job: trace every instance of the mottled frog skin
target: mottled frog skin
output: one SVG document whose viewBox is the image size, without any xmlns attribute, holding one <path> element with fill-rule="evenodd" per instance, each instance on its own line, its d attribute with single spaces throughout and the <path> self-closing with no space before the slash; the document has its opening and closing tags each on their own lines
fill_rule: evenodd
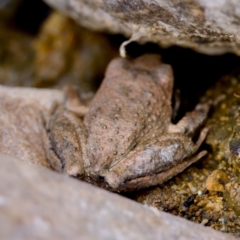
<svg viewBox="0 0 240 240">
<path fill-rule="evenodd" d="M 191 136 L 195 131 L 206 119 L 209 107 L 207 104 L 199 105 L 191 112 L 186 114 L 176 125 L 171 124 L 172 108 L 171 104 L 173 84 L 173 74 L 170 66 L 162 63 L 159 55 L 148 54 L 132 60 L 119 58 L 112 61 L 108 67 L 105 78 L 90 105 L 88 110 L 83 119 L 71 108 L 58 109 L 53 115 L 48 124 L 47 129 L 46 153 L 51 166 L 56 170 L 114 191 L 131 191 L 155 185 L 160 184 L 177 174 L 206 154 L 206 151 L 196 153 L 207 133 L 207 129 L 203 129 L 196 143 L 192 141 Z"/>
</svg>

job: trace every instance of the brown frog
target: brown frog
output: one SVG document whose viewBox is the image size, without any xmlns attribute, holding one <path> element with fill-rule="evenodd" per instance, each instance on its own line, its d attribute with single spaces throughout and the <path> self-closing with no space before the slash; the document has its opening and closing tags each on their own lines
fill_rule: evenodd
<svg viewBox="0 0 240 240">
<path fill-rule="evenodd" d="M 204 156 L 206 151 L 196 153 L 207 133 L 207 128 L 202 130 L 196 144 L 191 140 L 191 136 L 206 118 L 209 108 L 208 104 L 197 105 L 193 112 L 187 113 L 175 126 L 171 122 L 172 110 L 171 103 L 173 83 L 173 74 L 170 66 L 161 62 L 160 56 L 148 54 L 131 61 L 120 58 L 113 60 L 108 67 L 105 78 L 91 103 L 88 111 L 83 120 L 79 117 L 74 96 L 68 98 L 75 103 L 75 107 L 55 111 L 47 126 L 47 157 L 52 167 L 56 170 L 114 191 L 131 191 L 162 183 L 182 171 L 191 164 Z"/>
</svg>

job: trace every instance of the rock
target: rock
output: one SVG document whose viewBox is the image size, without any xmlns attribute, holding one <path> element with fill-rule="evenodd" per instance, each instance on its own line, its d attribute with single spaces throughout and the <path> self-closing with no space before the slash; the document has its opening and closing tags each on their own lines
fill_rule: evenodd
<svg viewBox="0 0 240 240">
<path fill-rule="evenodd" d="M 212 191 L 224 192 L 224 186 L 227 182 L 228 181 L 228 177 L 227 174 L 220 170 L 214 170 L 209 176 L 206 181 L 206 186 L 207 190 Z"/>
<path fill-rule="evenodd" d="M 190 48 L 202 53 L 209 54 L 222 54 L 226 52 L 233 52 L 240 55 L 240 33 L 239 28 L 240 20 L 240 2 L 237 0 L 217 0 L 213 1 L 199 0 L 181 0 L 183 1 L 173 0 L 169 1 L 165 0 L 136 0 L 132 1 L 118 0 L 101 0 L 97 1 L 93 0 L 84 1 L 72 0 L 45 0 L 48 4 L 70 16 L 83 26 L 99 31 L 106 30 L 115 33 L 121 33 L 132 40 L 140 43 L 153 42 L 158 44 L 163 47 L 168 47 L 174 45 Z"/>
<path fill-rule="evenodd" d="M 184 219 L 159 211 L 154 208 L 145 206 L 120 196 L 92 186 L 88 184 L 48 170 L 37 166 L 27 164 L 21 161 L 17 161 L 11 158 L 1 155 L 0 160 L 1 164 L 0 173 L 0 238 L 9 240 L 18 239 L 28 240 L 33 239 L 114 239 L 167 239 L 171 240 L 178 239 L 184 239 L 188 240 L 193 239 L 209 239 L 225 240 L 237 239 L 230 235 L 224 234 L 198 224 L 192 223 Z"/>
<path fill-rule="evenodd" d="M 14 86 L 18 85 L 21 86 L 30 86 L 31 82 L 33 68 L 33 64 L 34 54 L 32 47 L 32 41 L 33 37 L 29 34 L 24 33 L 20 31 L 14 31 L 10 25 L 9 14 L 11 17 L 14 13 L 19 2 L 18 0 L 11 0 L 10 5 L 13 4 L 14 6 L 8 6 L 4 9 L 8 11 L 4 19 L 5 11 L 0 11 L 0 39 L 1 43 L 0 52 L 0 84 L 4 84 Z"/>
<path fill-rule="evenodd" d="M 45 157 L 45 153 L 43 145 L 43 139 L 42 134 L 44 134 L 44 120 L 49 117 L 54 106 L 54 105 L 63 103 L 64 97 L 63 92 L 56 90 L 43 90 L 31 88 L 10 87 L 0 86 L 0 149 L 0 153 L 15 157 L 25 161 L 51 168 Z"/>
<path fill-rule="evenodd" d="M 39 33 L 34 42 L 35 57 L 34 60 L 34 66 L 35 86 L 42 86 L 65 85 L 65 84 L 78 86 L 81 92 L 90 92 L 95 91 L 97 86 L 104 75 L 105 70 L 110 60 L 118 54 L 117 48 L 114 48 L 109 39 L 106 35 L 99 33 L 90 31 L 77 25 L 73 20 L 66 17 L 57 12 L 53 12 L 45 21 L 42 25 Z"/>
<path fill-rule="evenodd" d="M 29 18 L 29 16 L 25 16 L 23 12 L 25 7 L 20 7 L 19 12 L 16 7 L 21 6 L 22 0 L 12 0 L 2 11 L 0 3 L 0 84 L 11 86 L 39 87 L 43 88 L 58 87 L 66 85 L 71 85 L 78 86 L 85 99 L 93 95 L 100 83 L 104 75 L 105 70 L 108 64 L 114 57 L 118 56 L 118 49 L 121 42 L 113 43 L 116 38 L 103 33 L 94 32 L 80 26 L 71 19 L 57 12 L 50 14 L 41 25 L 39 31 L 33 19 L 33 24 L 25 24 L 27 29 L 23 30 L 13 24 L 19 22 L 20 26 L 24 18 Z M 27 12 L 34 16 L 40 14 L 42 18 L 44 15 L 39 8 L 37 13 L 31 8 Z M 29 26 L 35 32 L 39 34 L 29 34 L 27 30 Z M 18 21 L 14 22 L 15 16 L 19 18 Z M 46 7 L 45 3 L 41 3 Z"/>
</svg>

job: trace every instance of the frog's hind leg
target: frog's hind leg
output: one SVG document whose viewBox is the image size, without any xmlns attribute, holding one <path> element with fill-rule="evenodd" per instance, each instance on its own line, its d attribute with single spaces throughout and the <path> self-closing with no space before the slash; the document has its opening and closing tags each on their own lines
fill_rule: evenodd
<svg viewBox="0 0 240 240">
<path fill-rule="evenodd" d="M 181 133 L 188 136 L 192 136 L 201 125 L 203 124 L 207 117 L 211 105 L 210 103 L 206 103 L 204 104 L 200 104 L 196 105 L 195 109 L 191 112 L 186 113 L 184 117 L 175 125 L 173 124 L 169 126 L 168 132 L 171 133 Z"/>
<path fill-rule="evenodd" d="M 208 152 L 204 151 L 197 154 L 196 153 L 205 138 L 207 134 L 207 127 L 201 131 L 199 138 L 195 144 L 190 138 L 181 133 L 169 133 L 158 138 L 152 139 L 150 143 L 142 144 L 137 147 L 129 153 L 127 157 L 111 168 L 105 175 L 105 179 L 110 188 L 114 190 L 131 190 L 128 186 L 132 187 L 136 182 L 136 189 L 143 188 L 159 184 L 169 179 L 184 170 L 184 169 L 204 156 Z M 144 180 L 142 184 L 139 179 Z"/>
<path fill-rule="evenodd" d="M 207 154 L 207 151 L 201 151 L 201 152 L 194 156 L 188 159 L 187 159 L 173 167 L 168 170 L 155 174 L 142 177 L 134 179 L 128 182 L 121 186 L 120 191 L 133 191 L 145 188 L 152 186 L 159 185 L 165 182 L 183 171 L 192 164 L 196 162 Z"/>
<path fill-rule="evenodd" d="M 186 159 L 184 159 L 184 161 L 179 163 L 175 166 L 167 170 L 155 174 L 142 177 L 134 179 L 125 184 L 121 190 L 124 191 L 131 191 L 139 189 L 146 188 L 150 186 L 149 183 L 151 183 L 151 187 L 152 186 L 161 184 L 182 172 L 188 167 L 202 158 L 207 154 L 207 150 L 204 150 Z M 208 128 L 203 128 L 200 133 L 199 137 L 196 143 L 195 144 L 193 152 L 195 152 L 196 153 L 206 137 L 208 132 Z"/>
<path fill-rule="evenodd" d="M 122 191 L 131 190 L 149 187 L 158 184 L 160 184 L 181 172 L 187 167 L 204 156 L 208 152 L 204 151 L 197 154 L 196 153 L 206 137 L 208 130 L 207 128 L 202 129 L 199 138 L 195 144 L 191 139 L 191 137 L 195 132 L 203 123 L 206 120 L 210 106 L 207 102 L 206 104 L 200 104 L 195 107 L 194 111 L 188 113 L 175 125 L 170 126 L 166 134 L 154 139 L 152 139 L 147 143 L 143 143 L 129 153 L 128 156 L 108 171 L 105 176 L 105 180 L 112 190 Z"/>
</svg>

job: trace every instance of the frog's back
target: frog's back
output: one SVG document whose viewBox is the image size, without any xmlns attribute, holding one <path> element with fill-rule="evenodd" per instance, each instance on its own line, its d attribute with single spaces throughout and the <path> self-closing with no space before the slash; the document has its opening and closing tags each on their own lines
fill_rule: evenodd
<svg viewBox="0 0 240 240">
<path fill-rule="evenodd" d="M 87 152 L 91 165 L 95 172 L 106 170 L 120 161 L 138 144 L 165 132 L 170 122 L 172 112 L 171 107 L 172 84 L 173 80 L 170 66 L 160 63 L 158 55 L 145 55 L 132 62 L 124 59 L 117 59 L 112 61 L 108 68 L 105 78 L 90 107 L 89 112 L 85 118 L 84 121 L 89 133 L 87 144 L 88 147 Z"/>
</svg>

